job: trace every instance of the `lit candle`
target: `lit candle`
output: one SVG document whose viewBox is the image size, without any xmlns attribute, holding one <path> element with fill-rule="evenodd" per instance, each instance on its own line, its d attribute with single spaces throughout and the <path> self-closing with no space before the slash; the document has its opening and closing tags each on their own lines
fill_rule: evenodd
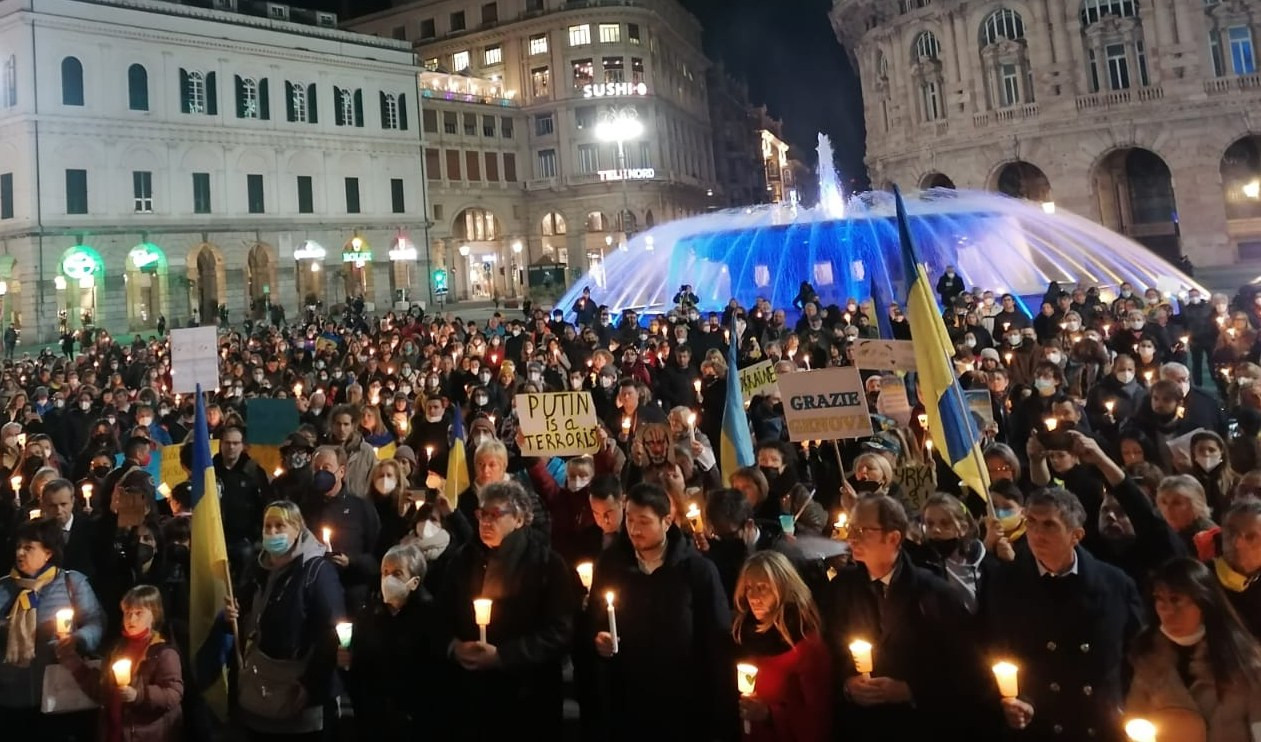
<svg viewBox="0 0 1261 742">
<path fill-rule="evenodd" d="M 857 671 L 862 674 L 865 678 L 869 678 L 874 666 L 872 654 L 873 647 L 869 642 L 859 639 L 851 642 L 848 647 L 850 651 Z"/>
<path fill-rule="evenodd" d="M 1110 324 L 1104 324 L 1102 328 L 1105 338 L 1109 335 L 1110 328 Z"/>
<path fill-rule="evenodd" d="M 113 663 L 111 667 L 117 685 L 121 687 L 130 685 L 132 670 L 132 661 L 129 659 L 120 659 Z"/>
<path fill-rule="evenodd" d="M 484 598 L 480 598 L 473 601 L 475 617 L 475 622 L 479 628 L 480 641 L 487 644 L 487 628 L 490 622 L 493 603 L 492 599 Z"/>
<path fill-rule="evenodd" d="M 171 495 L 171 489 L 167 483 L 163 482 L 158 486 L 157 491 L 164 499 L 169 499 Z"/>
<path fill-rule="evenodd" d="M 85 507 L 90 508 L 91 506 L 91 499 L 94 487 L 90 482 L 83 485 L 83 493 L 85 500 Z"/>
<path fill-rule="evenodd" d="M 74 610 L 70 608 L 59 609 L 55 614 L 55 620 L 56 636 L 59 638 L 65 638 L 70 636 L 73 626 Z"/>
<path fill-rule="evenodd" d="M 848 515 L 843 511 L 838 514 L 834 524 L 834 537 L 838 540 L 847 540 L 848 536 Z"/>
<path fill-rule="evenodd" d="M 992 670 L 996 678 L 1000 692 L 1001 698 L 1016 698 L 1018 695 L 1018 669 L 1016 665 L 1005 661 L 994 664 Z"/>
<path fill-rule="evenodd" d="M 42 511 L 39 509 L 32 509 L 28 516 L 30 520 L 38 520 L 42 515 Z"/>
<path fill-rule="evenodd" d="M 281 476 L 284 472 L 284 468 L 281 466 L 277 466 L 273 472 L 273 478 Z"/>
<path fill-rule="evenodd" d="M 348 649 L 352 640 L 353 630 L 353 624 L 346 622 L 339 622 L 335 627 L 339 642 L 340 647 L 344 649 Z"/>
<path fill-rule="evenodd" d="M 294 396 L 299 397 L 302 395 L 303 387 L 302 383 L 295 383 L 293 387 Z"/>
<path fill-rule="evenodd" d="M 20 475 L 16 475 L 10 478 L 10 483 L 13 491 L 16 495 L 21 488 L 23 477 Z"/>
<path fill-rule="evenodd" d="M 622 433 L 625 435 L 629 434 L 631 427 L 631 421 L 629 417 L 623 417 L 621 424 Z"/>
<path fill-rule="evenodd" d="M 1007 351 L 1004 355 L 1006 365 L 1011 365 L 1013 358 L 1013 354 Z"/>
<path fill-rule="evenodd" d="M 327 527 L 323 527 L 322 532 L 323 540 L 325 544 L 328 551 L 332 551 L 331 538 L 331 528 Z"/>
<path fill-rule="evenodd" d="M 746 663 L 740 663 L 736 665 L 737 675 L 737 682 L 739 693 L 744 697 L 750 697 L 755 693 L 756 680 L 758 672 L 758 668 L 754 665 Z M 751 732 L 751 726 L 747 718 L 744 722 L 744 730 L 746 734 Z"/>
<path fill-rule="evenodd" d="M 926 429 L 928 426 L 928 417 L 925 413 L 921 413 L 917 415 L 917 420 L 921 429 Z"/>
<path fill-rule="evenodd" d="M 1049 417 L 1044 419 L 1044 426 L 1048 432 L 1055 431 L 1058 425 L 1058 421 L 1057 418 Z"/>
<path fill-rule="evenodd" d="M 690 412 L 687 419 L 689 438 L 691 441 L 695 441 L 695 436 L 696 412 Z"/>
<path fill-rule="evenodd" d="M 926 439 L 925 442 L 926 458 L 931 460 L 933 456 L 933 443 L 931 439 Z"/>
<path fill-rule="evenodd" d="M 1134 742 L 1156 742 L 1157 738 L 1156 731 L 1156 727 L 1149 721 L 1138 717 L 1127 722 L 1125 726 L 1125 731 L 1128 738 Z"/>
<path fill-rule="evenodd" d="M 1152 371 L 1144 371 L 1144 378 L 1146 383 L 1150 385 L 1154 375 Z"/>
<path fill-rule="evenodd" d="M 697 504 L 694 502 L 689 504 L 685 516 L 692 528 L 694 532 L 701 532 L 702 524 L 701 512 Z"/>
<path fill-rule="evenodd" d="M 430 445 L 425 447 L 426 457 L 427 461 L 432 459 L 434 447 Z"/>
<path fill-rule="evenodd" d="M 575 569 L 585 590 L 590 590 L 593 578 L 593 570 L 594 566 L 592 562 L 588 561 L 577 564 Z"/>
<path fill-rule="evenodd" d="M 696 379 L 693 384 L 695 392 L 699 395 L 701 392 L 702 383 L 700 379 Z"/>
<path fill-rule="evenodd" d="M 605 598 L 607 604 L 607 608 L 609 625 L 609 631 L 611 638 L 613 655 L 617 653 L 619 644 L 614 603 L 614 591 L 606 591 Z"/>
<path fill-rule="evenodd" d="M 1185 407 L 1179 404 L 1176 410 L 1176 415 L 1178 419 L 1184 418 L 1185 414 Z"/>
<path fill-rule="evenodd" d="M 1180 341 L 1181 345 L 1186 346 L 1189 342 L 1189 336 L 1181 336 Z"/>
</svg>

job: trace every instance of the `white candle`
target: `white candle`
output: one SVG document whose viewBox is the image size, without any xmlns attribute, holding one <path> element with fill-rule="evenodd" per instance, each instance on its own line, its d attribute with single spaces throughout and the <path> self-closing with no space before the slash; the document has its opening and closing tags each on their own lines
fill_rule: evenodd
<svg viewBox="0 0 1261 742">
<path fill-rule="evenodd" d="M 703 524 L 700 510 L 697 504 L 693 502 L 689 504 L 685 516 L 692 528 L 694 532 L 700 532 Z"/>
<path fill-rule="evenodd" d="M 607 607 L 609 626 L 609 631 L 611 638 L 613 654 L 618 653 L 619 643 L 614 604 L 614 591 L 607 591 L 605 596 Z"/>
<path fill-rule="evenodd" d="M 331 538 L 331 528 L 327 527 L 323 527 L 322 532 L 323 540 L 325 544 L 328 551 L 332 551 Z"/>
<path fill-rule="evenodd" d="M 21 475 L 16 475 L 10 478 L 11 487 L 15 494 L 18 493 L 21 487 L 23 479 Z"/>
<path fill-rule="evenodd" d="M 280 476 L 284 473 L 284 468 L 278 465 L 273 472 L 273 478 L 276 478 Z"/>
<path fill-rule="evenodd" d="M 129 659 L 120 659 L 112 664 L 112 670 L 116 683 L 120 687 L 130 685 L 132 670 L 132 661 Z"/>
<path fill-rule="evenodd" d="M 1058 421 L 1057 418 L 1049 417 L 1044 419 L 1044 424 L 1045 428 L 1048 432 L 1055 431 L 1058 425 Z"/>
<path fill-rule="evenodd" d="M 56 634 L 58 638 L 65 638 L 71 635 L 73 624 L 74 610 L 69 608 L 65 608 L 55 612 L 55 620 Z"/>
<path fill-rule="evenodd" d="M 996 678 L 1001 697 L 1004 698 L 1016 698 L 1018 695 L 1018 669 L 1016 665 L 1005 661 L 994 664 L 992 670 Z"/>
<path fill-rule="evenodd" d="M 1157 738 L 1155 726 L 1149 721 L 1138 717 L 1127 722 L 1125 726 L 1126 735 L 1134 742 L 1156 742 Z"/>
<path fill-rule="evenodd" d="M 169 499 L 171 495 L 171 489 L 167 483 L 163 482 L 158 486 L 157 491 L 164 499 Z"/>
<path fill-rule="evenodd" d="M 88 483 L 83 485 L 83 493 L 85 501 L 85 507 L 90 508 L 91 506 L 91 499 L 94 488 L 92 484 Z"/>
<path fill-rule="evenodd" d="M 695 412 L 688 413 L 688 420 L 687 418 L 688 426 L 689 440 L 695 442 L 695 432 L 696 416 Z"/>
<path fill-rule="evenodd" d="M 487 644 L 487 628 L 490 622 L 493 603 L 491 599 L 483 598 L 473 600 L 475 616 L 475 623 L 479 626 L 480 641 Z"/>
<path fill-rule="evenodd" d="M 740 663 L 736 665 L 738 692 L 745 697 L 750 697 L 755 693 L 756 680 L 758 672 L 757 666 L 746 663 Z M 751 726 L 747 718 L 744 722 L 744 730 L 746 734 L 751 733 Z"/>
<path fill-rule="evenodd" d="M 593 578 L 593 562 L 584 562 L 576 565 L 576 570 L 584 589 L 589 591 L 591 587 Z"/>
<path fill-rule="evenodd" d="M 29 513 L 29 520 L 38 520 L 42 515 L 42 511 L 39 509 L 32 509 Z"/>
<path fill-rule="evenodd" d="M 873 647 L 869 642 L 859 639 L 851 642 L 848 647 L 851 653 L 857 671 L 862 674 L 865 678 L 869 678 L 874 666 L 872 651 Z"/>
<path fill-rule="evenodd" d="M 335 627 L 341 649 L 348 649 L 352 640 L 353 630 L 353 624 L 346 622 L 339 622 Z"/>
</svg>

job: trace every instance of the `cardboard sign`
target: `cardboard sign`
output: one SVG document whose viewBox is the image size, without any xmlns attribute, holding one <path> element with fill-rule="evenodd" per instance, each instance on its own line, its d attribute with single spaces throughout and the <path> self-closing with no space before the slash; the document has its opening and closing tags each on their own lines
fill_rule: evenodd
<svg viewBox="0 0 1261 742">
<path fill-rule="evenodd" d="M 841 367 L 789 374 L 778 380 L 790 440 L 797 442 L 809 440 L 835 440 L 871 436 L 872 430 L 864 387 L 858 369 L 854 367 Z"/>
<path fill-rule="evenodd" d="M 881 387 L 880 394 L 877 400 L 877 413 L 897 421 L 898 425 L 904 427 L 909 426 L 912 410 L 907 393 L 905 380 L 893 375 L 884 375 L 881 379 Z"/>
<path fill-rule="evenodd" d="M 972 390 L 966 390 L 965 394 L 971 413 L 980 417 L 982 423 L 981 427 L 983 428 L 995 422 L 990 393 L 987 389 L 974 389 Z"/>
<path fill-rule="evenodd" d="M 596 433 L 598 422 L 593 401 L 589 392 L 516 394 L 515 401 L 523 443 L 521 451 L 524 456 L 544 456 L 573 455 L 593 453 L 599 449 L 599 440 Z"/>
<path fill-rule="evenodd" d="M 777 378 L 772 361 L 766 360 L 739 370 L 739 379 L 741 386 L 743 402 L 750 402 L 754 396 L 772 394 L 778 392 Z"/>
<path fill-rule="evenodd" d="M 906 341 L 875 339 L 857 340 L 854 345 L 854 362 L 856 367 L 863 370 L 881 370 L 912 371 L 917 369 L 913 341 Z"/>
<path fill-rule="evenodd" d="M 188 475 L 180 464 L 180 454 L 183 444 L 173 444 L 161 447 L 160 470 L 157 482 L 167 484 L 170 488 L 188 480 Z M 210 444 L 212 456 L 219 452 L 219 439 L 211 439 Z"/>
<path fill-rule="evenodd" d="M 895 480 L 901 484 L 907 499 L 913 506 L 917 510 L 921 509 L 926 500 L 936 491 L 935 464 L 912 464 L 907 466 L 898 468 L 895 473 Z"/>
<path fill-rule="evenodd" d="M 137 489 L 130 489 L 118 488 L 116 499 L 117 528 L 131 528 L 143 524 L 147 510 L 144 493 Z"/>
<path fill-rule="evenodd" d="M 219 364 L 217 330 L 215 326 L 171 330 L 171 365 L 172 391 L 182 394 L 194 393 L 199 384 L 204 392 L 215 391 L 219 385 Z"/>
</svg>

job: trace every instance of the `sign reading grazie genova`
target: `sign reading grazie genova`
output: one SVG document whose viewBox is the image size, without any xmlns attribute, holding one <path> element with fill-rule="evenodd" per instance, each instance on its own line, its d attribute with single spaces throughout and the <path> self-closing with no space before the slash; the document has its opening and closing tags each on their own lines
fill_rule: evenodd
<svg viewBox="0 0 1261 742">
<path fill-rule="evenodd" d="M 587 84 L 582 87 L 583 98 L 625 97 L 632 96 L 646 96 L 648 91 L 645 83 L 622 82 L 620 83 L 605 83 Z"/>
</svg>

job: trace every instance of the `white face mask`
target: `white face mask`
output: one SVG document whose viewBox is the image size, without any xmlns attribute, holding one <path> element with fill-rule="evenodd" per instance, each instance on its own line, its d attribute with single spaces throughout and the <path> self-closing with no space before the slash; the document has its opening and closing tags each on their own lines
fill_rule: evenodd
<svg viewBox="0 0 1261 742">
<path fill-rule="evenodd" d="M 426 415 L 426 421 L 430 423 L 439 423 L 443 418 L 442 413 L 437 415 Z"/>
<path fill-rule="evenodd" d="M 1066 323 L 1065 329 L 1070 332 L 1075 332 L 1080 330 L 1080 323 L 1071 321 Z"/>
<path fill-rule="evenodd" d="M 1116 375 L 1117 380 L 1123 384 L 1129 384 L 1135 379 L 1135 371 L 1126 371 L 1119 371 Z"/>
<path fill-rule="evenodd" d="M 1213 454 L 1209 455 L 1204 455 L 1196 456 L 1195 460 L 1202 470 L 1206 472 L 1213 472 L 1222 462 L 1222 455 L 1218 454 Z"/>
<path fill-rule="evenodd" d="M 421 539 L 428 540 L 434 537 L 442 529 L 431 520 L 426 520 L 421 527 L 419 535 Z"/>
<path fill-rule="evenodd" d="M 1013 335 L 1008 338 L 1008 344 L 1013 347 L 1018 347 L 1022 342 L 1023 338 L 1019 335 Z"/>
<path fill-rule="evenodd" d="M 977 342 L 975 338 L 970 337 L 965 339 L 965 345 L 969 348 L 973 348 L 976 346 Z"/>
<path fill-rule="evenodd" d="M 84 411 L 90 410 L 92 405 L 90 401 L 83 401 L 79 403 L 80 409 Z"/>
<path fill-rule="evenodd" d="M 1182 398 L 1186 398 L 1190 391 L 1190 382 L 1179 382 L 1178 387 Z"/>
<path fill-rule="evenodd" d="M 406 600 L 406 599 L 419 581 L 414 577 L 406 581 L 394 575 L 390 575 L 382 578 L 381 583 L 382 599 L 387 603 L 400 603 Z"/>
<path fill-rule="evenodd" d="M 1180 637 L 1173 635 L 1166 630 L 1163 625 L 1160 628 L 1161 633 L 1172 642 L 1181 647 L 1191 647 L 1203 640 L 1206 632 L 1205 628 L 1202 623 L 1196 631 L 1189 635 Z"/>
<path fill-rule="evenodd" d="M 588 477 L 575 477 L 570 481 L 571 491 L 577 492 L 585 488 L 590 485 L 592 478 Z"/>
<path fill-rule="evenodd" d="M 1058 353 L 1049 353 L 1046 357 L 1047 361 L 1053 364 L 1059 365 L 1063 359 L 1062 354 Z"/>
<path fill-rule="evenodd" d="M 392 476 L 384 476 L 377 479 L 378 491 L 383 494 L 392 493 L 395 489 L 397 485 L 397 479 Z"/>
</svg>

